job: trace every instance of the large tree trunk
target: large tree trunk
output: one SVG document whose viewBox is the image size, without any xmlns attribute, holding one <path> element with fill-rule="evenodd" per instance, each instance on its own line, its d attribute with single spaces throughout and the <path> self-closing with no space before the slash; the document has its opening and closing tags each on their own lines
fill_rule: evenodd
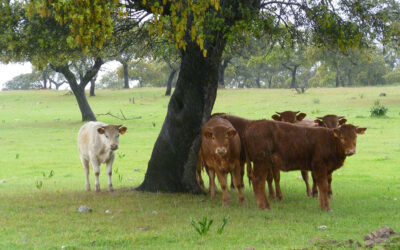
<svg viewBox="0 0 400 250">
<path fill-rule="evenodd" d="M 129 63 L 125 62 L 123 63 L 123 67 L 124 83 L 124 88 L 129 89 L 129 79 L 128 64 Z"/>
<path fill-rule="evenodd" d="M 171 94 L 172 84 L 172 82 L 177 71 L 176 69 L 172 69 L 172 71 L 171 71 L 168 79 L 166 91 L 165 95 L 168 96 L 172 95 Z"/>
<path fill-rule="evenodd" d="M 45 72 L 42 73 L 43 81 L 43 88 L 46 89 L 47 87 L 47 77 L 45 73 Z"/>
<path fill-rule="evenodd" d="M 260 77 L 260 73 L 257 73 L 256 83 L 257 87 L 257 88 L 261 88 Z"/>
<path fill-rule="evenodd" d="M 197 155 L 200 145 L 200 141 L 199 134 L 202 126 L 208 119 L 210 115 L 215 101 L 218 85 L 218 71 L 223 50 L 225 46 L 225 41 L 221 39 L 208 49 L 206 58 L 203 57 L 203 53 L 197 45 L 192 42 L 189 43 L 183 54 L 180 71 L 175 90 L 170 99 L 168 110 L 162 129 L 155 144 L 145 177 L 144 181 L 138 188 L 138 190 L 155 192 L 159 191 L 168 192 L 185 192 L 198 193 L 202 192 L 196 181 L 195 174 Z"/>
</svg>

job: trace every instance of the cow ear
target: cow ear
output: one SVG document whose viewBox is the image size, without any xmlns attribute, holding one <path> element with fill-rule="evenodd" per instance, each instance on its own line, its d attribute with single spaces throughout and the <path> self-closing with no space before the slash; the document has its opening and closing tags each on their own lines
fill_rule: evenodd
<svg viewBox="0 0 400 250">
<path fill-rule="evenodd" d="M 298 121 L 302 121 L 306 116 L 306 114 L 305 113 L 301 113 L 297 115 L 296 118 Z"/>
<path fill-rule="evenodd" d="M 271 116 L 273 120 L 277 121 L 281 121 L 281 117 L 279 115 L 275 114 Z"/>
<path fill-rule="evenodd" d="M 100 134 L 104 134 L 105 133 L 105 129 L 102 127 L 101 127 L 97 129 L 98 133 Z"/>
<path fill-rule="evenodd" d="M 347 121 L 347 119 L 343 119 L 345 118 L 339 120 L 339 125 L 342 125 L 346 123 Z"/>
<path fill-rule="evenodd" d="M 340 134 L 339 129 L 333 129 L 332 131 L 334 136 L 337 138 L 340 138 Z"/>
<path fill-rule="evenodd" d="M 326 127 L 323 121 L 318 119 L 314 120 L 314 122 L 318 124 L 318 126 L 322 127 Z"/>
<path fill-rule="evenodd" d="M 212 137 L 212 132 L 208 131 L 205 131 L 204 133 L 204 137 L 208 139 L 211 139 Z"/>
<path fill-rule="evenodd" d="M 235 130 L 231 130 L 227 132 L 228 137 L 230 138 L 234 137 L 237 133 L 237 131 Z"/>
<path fill-rule="evenodd" d="M 119 129 L 119 133 L 122 135 L 127 131 L 127 127 L 120 127 Z"/>
<path fill-rule="evenodd" d="M 359 134 L 364 134 L 367 129 L 368 128 L 356 128 L 356 133 Z"/>
</svg>

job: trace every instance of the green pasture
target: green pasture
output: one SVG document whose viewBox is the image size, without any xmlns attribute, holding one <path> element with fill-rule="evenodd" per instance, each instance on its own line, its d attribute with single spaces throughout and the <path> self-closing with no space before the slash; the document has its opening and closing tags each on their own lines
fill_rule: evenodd
<svg viewBox="0 0 400 250">
<path fill-rule="evenodd" d="M 128 127 L 127 133 L 120 138 L 120 145 L 113 168 L 114 193 L 108 193 L 105 166 L 101 167 L 100 182 L 102 193 L 85 192 L 84 173 L 78 155 L 76 142 L 77 132 L 83 123 L 74 96 L 64 91 L 39 90 L 33 91 L 0 92 L 0 249 L 62 249 L 132 249 L 244 249 L 251 246 L 257 249 L 287 249 L 320 248 L 312 241 L 320 237 L 328 242 L 325 248 L 352 247 L 339 244 L 350 239 L 363 243 L 364 235 L 385 225 L 400 233 L 400 87 L 371 87 L 365 88 L 310 89 L 304 94 L 298 94 L 292 90 L 282 89 L 267 90 L 263 89 L 219 90 L 213 112 L 226 112 L 252 119 L 269 118 L 275 111 L 298 110 L 307 113 L 307 117 L 314 117 L 332 113 L 346 116 L 347 122 L 368 128 L 365 134 L 358 137 L 357 153 L 346 160 L 344 167 L 333 173 L 333 185 L 334 199 L 329 202 L 333 212 L 324 212 L 319 209 L 318 200 L 306 196 L 304 183 L 298 171 L 281 174 L 281 184 L 284 197 L 283 201 L 271 201 L 272 211 L 262 211 L 257 208 L 252 189 L 246 184 L 245 195 L 248 204 L 246 208 L 239 205 L 236 192 L 231 190 L 230 208 L 222 207 L 220 193 L 214 201 L 203 195 L 148 193 L 131 191 L 143 181 L 150 155 L 166 114 L 169 99 L 162 88 L 121 90 L 116 91 L 108 90 L 97 91 L 96 97 L 89 97 L 89 103 L 96 114 L 112 113 L 121 117 L 121 110 L 126 117 L 135 119 L 122 121 L 108 115 L 98 116 L 98 120 L 113 124 L 123 124 Z M 205 217 L 215 220 L 207 235 L 200 236 L 191 225 L 192 218 L 197 221 Z M 377 99 L 389 109 L 386 118 L 370 118 L 370 110 Z M 229 214 L 229 219 L 222 233 L 216 234 L 223 218 Z M 78 213 L 77 209 L 82 204 L 94 209 L 91 213 Z M 327 225 L 327 230 L 317 230 L 320 225 Z M 381 92 L 387 93 L 387 97 L 378 97 Z M 91 183 L 93 188 L 94 178 L 91 171 Z"/>
</svg>

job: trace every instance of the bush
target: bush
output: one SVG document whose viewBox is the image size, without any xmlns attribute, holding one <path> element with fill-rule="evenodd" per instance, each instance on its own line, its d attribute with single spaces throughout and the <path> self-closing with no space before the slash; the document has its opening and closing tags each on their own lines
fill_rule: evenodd
<svg viewBox="0 0 400 250">
<path fill-rule="evenodd" d="M 387 106 L 381 105 L 379 100 L 376 100 L 370 111 L 371 115 L 371 117 L 380 117 L 385 116 L 388 110 Z"/>
</svg>

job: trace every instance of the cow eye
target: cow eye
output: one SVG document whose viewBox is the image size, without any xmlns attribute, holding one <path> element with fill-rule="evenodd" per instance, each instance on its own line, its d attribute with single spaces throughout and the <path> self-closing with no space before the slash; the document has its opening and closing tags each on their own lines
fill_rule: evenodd
<svg viewBox="0 0 400 250">
<path fill-rule="evenodd" d="M 215 138 L 216 137 L 212 136 L 212 140 L 215 140 Z"/>
<path fill-rule="evenodd" d="M 108 140 L 109 137 L 106 135 L 105 136 Z"/>
</svg>

